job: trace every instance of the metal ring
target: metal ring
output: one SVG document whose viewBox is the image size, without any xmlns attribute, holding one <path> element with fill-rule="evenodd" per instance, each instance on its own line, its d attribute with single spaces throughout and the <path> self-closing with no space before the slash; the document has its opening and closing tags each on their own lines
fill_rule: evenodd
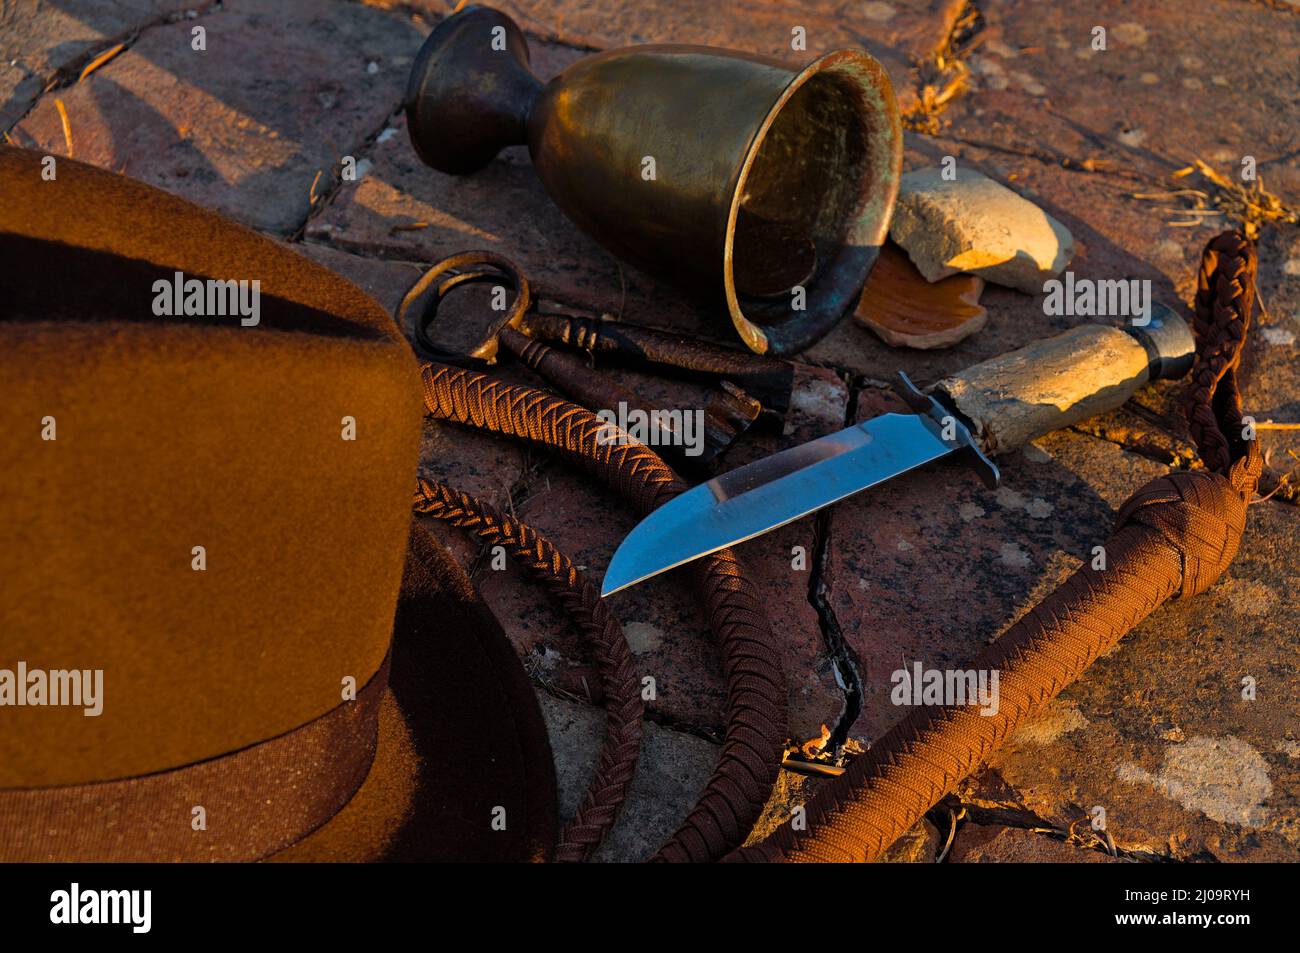
<svg viewBox="0 0 1300 953">
<path fill-rule="evenodd" d="M 447 258 L 435 264 L 411 286 L 395 312 L 395 319 L 401 327 L 407 312 L 435 281 L 442 279 L 436 288 L 432 299 L 414 322 L 415 347 L 421 357 L 459 366 L 472 366 L 478 363 L 494 363 L 497 353 L 500 331 L 505 327 L 517 327 L 531 303 L 531 290 L 526 278 L 513 262 L 501 255 L 487 251 L 468 251 Z M 467 354 L 446 350 L 434 343 L 428 333 L 442 298 L 453 289 L 462 284 L 495 278 L 503 278 L 512 283 L 516 291 L 515 299 L 499 320 L 493 321 L 482 341 Z M 483 266 L 496 271 L 478 270 L 459 272 L 455 269 Z"/>
</svg>

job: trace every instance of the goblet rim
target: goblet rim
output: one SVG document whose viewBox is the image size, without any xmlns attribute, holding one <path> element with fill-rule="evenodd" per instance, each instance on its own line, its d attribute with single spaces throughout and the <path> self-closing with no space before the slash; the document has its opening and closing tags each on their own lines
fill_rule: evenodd
<svg viewBox="0 0 1300 953">
<path fill-rule="evenodd" d="M 891 81 L 883 65 L 866 51 L 849 47 L 830 51 L 818 57 L 797 71 L 775 99 L 753 135 L 735 176 L 724 237 L 723 258 L 724 291 L 732 323 L 745 345 L 754 353 L 767 353 L 772 347 L 767 332 L 743 313 L 736 291 L 734 273 L 734 241 L 741 203 L 747 178 L 773 124 L 793 95 L 812 78 L 833 69 L 851 65 L 864 70 L 871 77 L 880 106 L 880 113 L 892 139 L 888 168 L 881 177 L 886 186 L 882 206 L 863 237 L 874 245 L 876 252 L 886 239 L 897 196 L 902 167 L 902 125 Z M 844 315 L 840 314 L 826 321 L 826 327 L 818 333 L 815 328 L 811 343 L 828 333 Z M 862 279 L 864 285 L 877 256 L 873 254 L 867 258 Z"/>
</svg>

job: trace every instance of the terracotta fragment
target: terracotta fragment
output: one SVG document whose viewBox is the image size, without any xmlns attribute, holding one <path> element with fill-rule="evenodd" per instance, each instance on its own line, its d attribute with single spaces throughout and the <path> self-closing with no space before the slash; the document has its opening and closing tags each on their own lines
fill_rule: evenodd
<svg viewBox="0 0 1300 953">
<path fill-rule="evenodd" d="M 854 314 L 856 321 L 870 329 L 890 345 L 918 349 L 933 349 L 950 347 L 982 328 L 987 320 L 986 310 L 978 302 L 985 280 L 975 275 L 963 273 L 929 283 L 898 245 L 888 241 L 873 269 Z"/>
</svg>

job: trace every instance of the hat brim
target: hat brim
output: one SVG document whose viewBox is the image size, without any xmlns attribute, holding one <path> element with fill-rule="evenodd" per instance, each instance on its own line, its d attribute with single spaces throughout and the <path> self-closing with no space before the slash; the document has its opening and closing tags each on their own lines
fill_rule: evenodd
<svg viewBox="0 0 1300 953">
<path fill-rule="evenodd" d="M 417 518 L 412 524 L 400 597 L 395 615 L 389 687 L 381 703 L 376 751 L 369 774 L 350 801 L 322 827 L 268 859 L 287 862 L 446 861 L 516 862 L 546 860 L 558 837 L 558 812 L 554 764 L 544 722 L 529 679 L 502 628 L 454 559 Z"/>
</svg>

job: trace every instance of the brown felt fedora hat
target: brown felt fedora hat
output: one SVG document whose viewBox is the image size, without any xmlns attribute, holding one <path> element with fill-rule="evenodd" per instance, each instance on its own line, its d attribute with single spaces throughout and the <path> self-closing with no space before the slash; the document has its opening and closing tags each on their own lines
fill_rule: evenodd
<svg viewBox="0 0 1300 953">
<path fill-rule="evenodd" d="M 151 186 L 76 162 L 0 146 L 0 561 L 0 860 L 526 860 L 546 857 L 558 829 L 554 773 L 542 718 L 525 674 L 501 629 L 452 558 L 410 515 L 423 415 L 416 362 L 387 314 L 356 287 L 284 246 Z"/>
</svg>

